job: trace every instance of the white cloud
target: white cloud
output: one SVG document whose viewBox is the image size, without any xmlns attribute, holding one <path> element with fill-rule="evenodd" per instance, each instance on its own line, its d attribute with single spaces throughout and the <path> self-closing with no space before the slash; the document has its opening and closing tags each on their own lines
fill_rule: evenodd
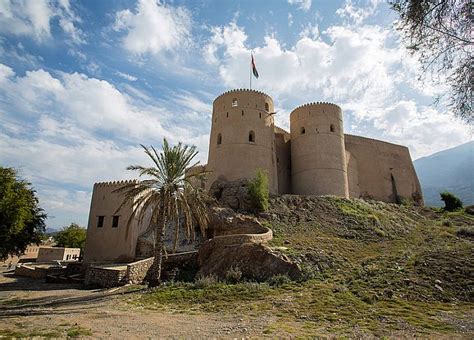
<svg viewBox="0 0 474 340">
<path fill-rule="evenodd" d="M 292 14 L 290 13 L 288 13 L 288 25 L 290 28 L 293 24 L 294 23 Z"/>
<path fill-rule="evenodd" d="M 340 105 L 346 113 L 346 132 L 361 134 L 409 146 L 416 157 L 457 145 L 470 139 L 468 128 L 456 120 L 450 119 L 450 127 L 437 129 L 439 143 L 428 143 L 432 138 L 432 121 L 446 124 L 449 116 L 442 113 L 444 108 L 426 108 L 432 101 L 431 94 L 442 91 L 440 87 L 435 85 L 425 86 L 417 80 L 416 60 L 410 57 L 402 46 L 397 44 L 398 38 L 396 32 L 373 25 L 351 24 L 330 26 L 320 35 L 316 26 L 309 25 L 303 28 L 299 38 L 293 46 L 286 45 L 273 36 L 266 36 L 262 45 L 252 48 L 255 56 L 260 78 L 254 81 L 254 86 L 273 96 L 280 114 L 276 117 L 278 125 L 288 128 L 288 112 L 301 103 L 315 101 L 330 101 Z M 247 87 L 249 74 L 241 71 L 248 68 L 248 57 L 250 53 L 245 29 L 232 22 L 225 26 L 211 28 L 212 35 L 204 49 L 205 59 L 217 69 L 224 84 L 229 87 Z M 456 134 L 456 138 L 448 138 L 452 134 Z"/>
<path fill-rule="evenodd" d="M 70 38 L 73 43 L 80 44 L 85 43 L 83 31 L 74 24 L 80 22 L 80 18 L 75 15 L 71 8 L 68 0 L 55 1 L 45 0 L 23 1 L 5 0 L 0 2 L 0 27 L 10 34 L 17 35 L 24 35 L 32 37 L 38 42 L 42 42 L 51 38 L 51 22 L 54 18 L 58 18 L 60 27 Z"/>
<path fill-rule="evenodd" d="M 288 2 L 290 5 L 294 5 L 298 6 L 301 9 L 306 12 L 306 11 L 310 10 L 312 4 L 312 0 L 288 0 Z"/>
<path fill-rule="evenodd" d="M 115 73 L 115 74 L 129 81 L 132 81 L 133 82 L 138 80 L 138 78 L 134 76 L 130 75 L 129 74 L 118 71 L 116 72 Z"/>
<path fill-rule="evenodd" d="M 166 5 L 154 0 L 140 0 L 137 5 L 134 12 L 128 9 L 117 12 L 114 27 L 118 31 L 125 31 L 126 35 L 123 39 L 123 47 L 130 52 L 136 54 L 141 55 L 149 53 L 155 55 L 157 55 L 165 51 L 174 51 L 190 45 L 191 13 L 183 7 L 174 7 Z"/>
<path fill-rule="evenodd" d="M 353 23 L 358 24 L 362 23 L 365 19 L 374 14 L 378 6 L 382 1 L 380 0 L 365 0 L 367 6 L 357 6 L 353 0 L 345 0 L 344 6 L 335 12 L 342 18 L 348 19 L 352 21 Z"/>
<path fill-rule="evenodd" d="M 199 152 L 199 160 L 205 162 L 207 154 L 210 106 L 189 92 L 178 93 L 164 103 L 152 102 L 146 95 L 136 96 L 136 91 L 122 92 L 107 81 L 88 77 L 84 74 L 55 72 L 51 73 L 41 69 L 27 72 L 20 76 L 10 67 L 0 64 L 0 158 L 4 165 L 20 168 L 24 174 L 36 187 L 42 204 L 49 214 L 57 217 L 47 222 L 49 226 L 59 227 L 74 221 L 85 223 L 81 218 L 86 217 L 89 204 L 90 191 L 94 182 L 136 177 L 124 169 L 131 164 L 149 164 L 139 144 L 160 146 L 164 136 L 172 143 L 181 142 L 197 145 Z"/>
</svg>

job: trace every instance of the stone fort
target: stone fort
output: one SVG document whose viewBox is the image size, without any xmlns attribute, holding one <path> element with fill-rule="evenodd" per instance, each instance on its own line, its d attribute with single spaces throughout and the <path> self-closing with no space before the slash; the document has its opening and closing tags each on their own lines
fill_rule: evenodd
<svg viewBox="0 0 474 340">
<path fill-rule="evenodd" d="M 188 174 L 207 172 L 206 180 L 198 184 L 208 191 L 216 180 L 234 181 L 254 178 L 258 169 L 265 171 L 269 181 L 270 194 L 333 195 L 348 198 L 361 198 L 392 202 L 409 200 L 419 205 L 423 204 L 421 188 L 407 147 L 382 141 L 344 133 L 341 107 L 325 102 L 308 103 L 295 108 L 290 115 L 290 132 L 278 127 L 274 123 L 274 104 L 272 98 L 263 92 L 247 89 L 235 89 L 222 94 L 214 100 L 209 146 L 208 163 L 188 169 Z M 131 205 L 122 209 L 120 215 L 114 215 L 123 198 L 113 191 L 124 182 L 95 183 L 92 197 L 84 261 L 112 261 L 133 259 L 137 250 L 137 240 L 147 227 L 133 222 L 130 228 L 125 228 L 131 212 Z M 116 247 L 103 247 L 104 240 Z"/>
</svg>

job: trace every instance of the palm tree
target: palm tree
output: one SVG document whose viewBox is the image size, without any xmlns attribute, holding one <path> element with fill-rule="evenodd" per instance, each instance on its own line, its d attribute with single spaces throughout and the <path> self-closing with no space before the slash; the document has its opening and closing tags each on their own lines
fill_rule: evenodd
<svg viewBox="0 0 474 340">
<path fill-rule="evenodd" d="M 192 179 L 200 175 L 191 175 L 185 178 L 185 170 L 191 166 L 192 159 L 197 155 L 196 147 L 181 144 L 172 146 L 164 139 L 162 152 L 158 154 L 154 147 L 141 145 L 153 162 L 153 167 L 146 167 L 138 165 L 127 166 L 127 170 L 138 171 L 139 177 L 146 176 L 147 178 L 126 185 L 116 190 L 124 195 L 124 201 L 118 210 L 127 203 L 132 203 L 133 209 L 127 225 L 137 218 L 139 223 L 150 218 L 150 222 L 147 231 L 153 231 L 155 240 L 154 251 L 154 261 L 150 269 L 149 286 L 154 288 L 160 284 L 163 254 L 165 251 L 164 238 L 167 225 L 174 225 L 174 252 L 176 249 L 180 228 L 185 228 L 187 239 L 195 237 L 194 221 L 199 225 L 202 235 L 204 235 L 208 224 L 207 204 L 207 196 L 204 191 L 193 186 Z M 192 167 L 200 163 L 196 162 Z"/>
</svg>

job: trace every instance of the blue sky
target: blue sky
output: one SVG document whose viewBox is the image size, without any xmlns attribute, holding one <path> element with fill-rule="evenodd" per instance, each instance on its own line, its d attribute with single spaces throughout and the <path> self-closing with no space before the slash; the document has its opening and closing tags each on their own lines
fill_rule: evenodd
<svg viewBox="0 0 474 340">
<path fill-rule="evenodd" d="M 47 223 L 49 227 L 60 228 L 74 221 L 86 226 L 93 182 L 133 178 L 125 169 L 127 165 L 148 162 L 138 144 L 160 146 L 164 136 L 172 142 L 181 141 L 198 146 L 200 162 L 206 163 L 212 100 L 225 90 L 248 86 L 250 51 L 254 53 L 260 78 L 253 80 L 253 87 L 272 95 L 278 112 L 276 121 L 282 128 L 288 128 L 290 111 L 297 106 L 310 101 L 331 101 L 344 109 L 345 132 L 407 145 L 414 159 L 472 140 L 472 131 L 452 117 L 443 104 L 431 106 L 435 97 L 447 93 L 442 78 L 418 80 L 418 61 L 406 52 L 393 25 L 396 18 L 383 0 L 337 0 L 169 1 L 143 0 L 93 1 L 44 0 L 24 1 L 1 0 L 0 5 L 0 165 L 20 168 L 22 176 L 32 182 L 49 217 Z"/>
</svg>

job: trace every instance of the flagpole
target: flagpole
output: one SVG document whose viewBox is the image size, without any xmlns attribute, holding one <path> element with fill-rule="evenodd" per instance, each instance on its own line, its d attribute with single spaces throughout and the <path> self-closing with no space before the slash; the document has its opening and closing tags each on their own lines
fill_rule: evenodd
<svg viewBox="0 0 474 340">
<path fill-rule="evenodd" d="M 250 64 L 249 73 L 249 77 L 250 89 L 252 89 L 252 61 Z M 252 52 L 251 54 L 251 62 L 252 60 Z"/>
</svg>

